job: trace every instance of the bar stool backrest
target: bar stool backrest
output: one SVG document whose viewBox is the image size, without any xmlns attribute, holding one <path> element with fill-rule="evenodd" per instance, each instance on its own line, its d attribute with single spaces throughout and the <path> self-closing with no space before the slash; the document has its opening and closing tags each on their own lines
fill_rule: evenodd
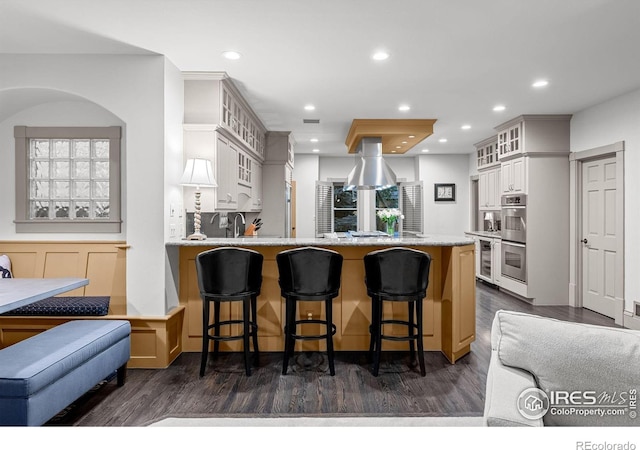
<svg viewBox="0 0 640 450">
<path fill-rule="evenodd" d="M 279 282 L 283 297 L 290 296 L 296 296 L 301 297 L 306 295 L 313 297 L 328 295 L 337 296 L 340 287 L 343 256 L 332 250 L 314 247 L 303 247 L 290 250 L 286 250 L 277 254 L 276 258 L 279 271 Z"/>
<path fill-rule="evenodd" d="M 197 254 L 196 267 L 200 292 L 203 297 L 241 296 L 250 293 L 259 294 L 262 282 L 263 255 L 256 251 L 248 249 L 233 247 L 220 247 Z"/>
<path fill-rule="evenodd" d="M 390 248 L 371 252 L 364 256 L 365 274 L 365 283 L 367 287 L 368 295 L 406 296 L 424 298 L 428 286 L 431 257 L 428 253 L 413 249 L 398 247 Z"/>
</svg>

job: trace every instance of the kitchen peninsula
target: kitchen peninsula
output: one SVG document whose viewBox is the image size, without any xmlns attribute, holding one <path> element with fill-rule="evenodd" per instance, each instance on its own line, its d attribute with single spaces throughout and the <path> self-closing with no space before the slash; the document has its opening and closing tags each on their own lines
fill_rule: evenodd
<svg viewBox="0 0 640 450">
<path fill-rule="evenodd" d="M 333 320 L 337 328 L 334 343 L 336 351 L 366 351 L 369 346 L 369 326 L 371 322 L 371 301 L 364 282 L 363 255 L 375 250 L 396 246 L 412 248 L 428 252 L 432 257 L 430 280 L 424 306 L 424 351 L 441 351 L 452 364 L 469 352 L 471 343 L 475 340 L 475 249 L 473 240 L 462 236 L 433 235 L 424 237 L 382 238 L 351 238 L 337 239 L 315 238 L 270 238 L 250 237 L 227 239 L 209 239 L 202 241 L 175 240 L 166 243 L 167 247 L 179 247 L 179 300 L 185 311 L 182 337 L 183 351 L 196 352 L 201 351 L 202 323 L 202 305 L 198 288 L 195 260 L 197 254 L 208 249 L 225 246 L 235 246 L 253 249 L 264 255 L 263 282 L 258 302 L 258 318 L 260 351 L 283 351 L 283 330 L 284 306 L 278 283 L 278 270 L 275 258 L 280 251 L 303 246 L 316 246 L 335 250 L 344 256 L 340 295 L 334 299 Z M 325 313 L 319 302 L 302 302 L 298 309 L 301 318 L 319 318 Z M 406 304 L 398 304 L 385 311 L 385 315 L 393 315 L 400 319 L 406 318 Z M 323 342 L 298 342 L 296 350 L 323 350 Z M 406 342 L 385 342 L 383 350 L 407 350 Z M 223 304 L 222 315 L 239 317 L 241 308 Z M 221 343 L 221 350 L 240 351 L 240 342 Z M 397 334 L 406 334 L 406 329 L 397 329 Z"/>
</svg>

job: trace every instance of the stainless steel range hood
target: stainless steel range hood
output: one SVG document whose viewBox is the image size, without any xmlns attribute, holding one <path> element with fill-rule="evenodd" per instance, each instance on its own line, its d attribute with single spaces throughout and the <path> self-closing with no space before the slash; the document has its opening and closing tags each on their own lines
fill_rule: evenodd
<svg viewBox="0 0 640 450">
<path fill-rule="evenodd" d="M 356 158 L 356 165 L 349 174 L 344 186 L 345 190 L 364 189 L 370 190 L 374 189 L 378 190 L 387 188 L 396 185 L 396 176 L 392 169 L 387 165 L 382 156 L 382 137 L 363 137 L 358 145 L 356 153 L 359 157 Z"/>
</svg>

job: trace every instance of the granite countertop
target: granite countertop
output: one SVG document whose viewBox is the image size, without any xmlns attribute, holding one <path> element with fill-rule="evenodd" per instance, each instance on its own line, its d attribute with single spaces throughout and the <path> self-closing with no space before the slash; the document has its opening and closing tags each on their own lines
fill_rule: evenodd
<svg viewBox="0 0 640 450">
<path fill-rule="evenodd" d="M 491 232 L 487 231 L 469 231 L 464 233 L 478 236 L 482 237 L 486 237 L 493 238 L 501 239 L 501 232 L 499 231 L 495 231 Z"/>
<path fill-rule="evenodd" d="M 474 244 L 473 239 L 462 235 L 446 235 L 432 234 L 398 238 L 384 237 L 330 238 L 292 238 L 258 237 L 220 238 L 209 238 L 203 241 L 193 241 L 178 239 L 167 241 L 165 246 L 218 246 L 222 245 L 231 246 L 405 246 L 460 246 Z"/>
</svg>

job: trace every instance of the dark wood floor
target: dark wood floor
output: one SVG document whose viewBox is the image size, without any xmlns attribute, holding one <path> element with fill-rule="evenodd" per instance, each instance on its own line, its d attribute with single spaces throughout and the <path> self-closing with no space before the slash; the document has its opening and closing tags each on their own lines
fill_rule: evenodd
<svg viewBox="0 0 640 450">
<path fill-rule="evenodd" d="M 47 424 L 53 426 L 143 426 L 165 417 L 240 416 L 276 417 L 296 415 L 391 416 L 481 416 L 483 411 L 486 376 L 490 355 L 490 327 L 496 311 L 502 309 L 519 311 L 571 321 L 614 326 L 613 320 L 588 310 L 554 306 L 534 307 L 482 283 L 477 284 L 477 339 L 472 345 L 472 352 L 452 366 L 440 352 L 426 352 L 427 375 L 421 378 L 417 369 L 409 366 L 408 353 L 384 353 L 379 378 L 372 375 L 364 352 L 338 352 L 335 378 L 329 375 L 323 354 L 300 354 L 286 376 L 281 375 L 282 353 L 263 353 L 252 377 L 246 377 L 240 354 L 225 354 L 210 364 L 204 377 L 199 377 L 199 353 L 182 353 L 168 369 L 129 369 L 125 386 L 118 388 L 114 380 L 97 387 Z"/>
</svg>

